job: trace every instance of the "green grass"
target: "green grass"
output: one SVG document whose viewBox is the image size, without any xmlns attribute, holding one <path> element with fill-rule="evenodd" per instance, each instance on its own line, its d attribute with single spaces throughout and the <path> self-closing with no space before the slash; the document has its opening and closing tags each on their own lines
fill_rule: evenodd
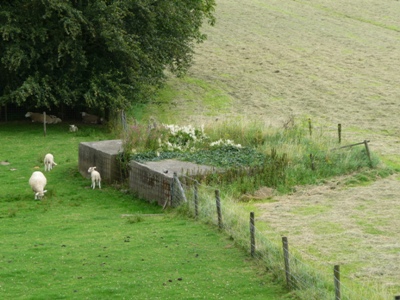
<svg viewBox="0 0 400 300">
<path fill-rule="evenodd" d="M 281 283 L 272 283 L 271 275 L 251 261 L 246 253 L 240 249 L 225 235 L 210 227 L 171 213 L 166 213 L 159 207 L 137 199 L 127 192 L 125 185 L 115 186 L 103 184 L 102 189 L 90 190 L 90 182 L 78 173 L 78 144 L 83 141 L 94 141 L 115 138 L 102 127 L 81 125 L 78 134 L 68 132 L 68 124 L 49 125 L 44 138 L 41 124 L 21 123 L 2 123 L 0 127 L 0 161 L 8 161 L 10 165 L 0 165 L 0 179 L 2 190 L 0 197 L 0 228 L 2 235 L 0 243 L 0 294 L 2 299 L 248 299 L 289 299 L 290 295 L 286 292 Z M 43 170 L 42 158 L 47 151 L 53 153 L 57 164 L 51 172 L 46 172 L 48 192 L 42 201 L 36 201 L 28 183 L 31 173 L 36 170 Z M 130 217 L 122 218 L 122 214 L 130 214 Z"/>
<path fill-rule="evenodd" d="M 128 114 L 133 116 L 138 121 L 144 123 L 151 117 L 156 116 L 158 121 L 165 123 L 176 123 L 180 116 L 185 115 L 190 111 L 207 116 L 216 116 L 222 112 L 229 112 L 233 101 L 231 96 L 221 88 L 222 82 L 217 85 L 195 78 L 187 76 L 178 78 L 171 76 L 162 88 L 158 91 L 156 95 L 145 104 L 135 103 Z"/>
</svg>

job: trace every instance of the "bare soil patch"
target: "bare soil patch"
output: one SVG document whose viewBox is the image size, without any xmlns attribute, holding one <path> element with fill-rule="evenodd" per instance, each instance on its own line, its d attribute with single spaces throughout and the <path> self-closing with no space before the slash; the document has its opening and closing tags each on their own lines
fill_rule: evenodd
<svg viewBox="0 0 400 300">
<path fill-rule="evenodd" d="M 204 27 L 209 39 L 197 47 L 194 65 L 188 75 L 218 86 L 231 99 L 233 104 L 229 112 L 217 116 L 226 119 L 242 116 L 264 120 L 266 125 L 281 127 L 289 116 L 312 118 L 313 122 L 325 130 L 335 130 L 338 123 L 342 124 L 344 140 L 350 143 L 370 140 L 370 149 L 399 167 L 400 123 L 400 32 L 400 1 L 384 0 L 331 1 L 327 0 L 293 1 L 271 0 L 217 0 L 216 27 Z M 287 235 L 293 246 L 332 264 L 338 263 L 350 266 L 345 275 L 390 286 L 395 292 L 400 293 L 400 279 L 399 259 L 400 247 L 399 214 L 400 184 L 398 174 L 366 186 L 348 187 L 339 179 L 322 186 L 302 187 L 295 194 L 273 198 L 278 201 L 258 205 L 263 214 L 259 219 L 268 223 L 275 234 Z M 198 107 L 187 120 L 194 123 L 213 119 L 204 107 Z"/>
</svg>

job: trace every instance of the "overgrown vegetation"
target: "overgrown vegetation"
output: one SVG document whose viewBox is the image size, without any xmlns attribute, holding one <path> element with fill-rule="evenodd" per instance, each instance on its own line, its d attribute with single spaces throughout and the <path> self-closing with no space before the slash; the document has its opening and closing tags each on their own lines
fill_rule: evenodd
<svg viewBox="0 0 400 300">
<path fill-rule="evenodd" d="M 136 124 L 130 127 L 124 138 L 124 161 L 135 160 L 141 162 L 168 159 L 177 159 L 216 167 L 217 171 L 210 172 L 197 177 L 197 180 L 210 185 L 218 185 L 219 188 L 229 190 L 236 196 L 246 193 L 252 193 L 263 186 L 271 187 L 282 193 L 290 192 L 297 185 L 315 184 L 335 176 L 367 171 L 371 174 L 370 169 L 376 170 L 376 176 L 387 176 L 391 171 L 387 169 L 378 169 L 379 161 L 378 157 L 372 154 L 368 156 L 364 145 L 351 147 L 340 148 L 336 138 L 324 133 L 312 134 L 304 123 L 296 124 L 292 121 L 290 126 L 280 129 L 264 128 L 256 122 L 219 123 L 197 129 L 191 126 L 183 126 L 159 124 L 153 120 L 147 125 Z"/>
</svg>

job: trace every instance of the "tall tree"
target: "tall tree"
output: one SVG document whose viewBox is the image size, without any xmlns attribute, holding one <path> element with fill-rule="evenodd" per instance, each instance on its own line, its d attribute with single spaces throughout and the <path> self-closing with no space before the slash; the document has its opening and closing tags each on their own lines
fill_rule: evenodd
<svg viewBox="0 0 400 300">
<path fill-rule="evenodd" d="M 165 79 L 164 72 L 168 68 L 177 75 L 183 74 L 191 64 L 194 44 L 204 41 L 205 35 L 200 32 L 204 20 L 214 25 L 214 16 L 215 0 L 38 0 L 1 0 L 0 5 L 0 105 L 10 103 L 27 106 L 58 106 L 62 104 L 70 106 L 83 105 L 102 109 L 106 107 L 123 108 L 133 102 L 142 100 Z"/>
</svg>

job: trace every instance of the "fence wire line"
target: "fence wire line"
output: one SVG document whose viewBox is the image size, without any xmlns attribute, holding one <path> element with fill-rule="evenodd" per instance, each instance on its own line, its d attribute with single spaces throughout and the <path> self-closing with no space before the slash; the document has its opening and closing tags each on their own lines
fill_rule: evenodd
<svg viewBox="0 0 400 300">
<path fill-rule="evenodd" d="M 290 264 L 289 279 L 290 287 L 301 297 L 305 299 L 335 299 L 335 283 L 333 265 L 322 262 L 318 259 L 294 247 L 289 241 L 289 248 L 288 255 Z M 215 193 L 216 189 L 199 183 L 194 179 L 184 175 L 180 175 L 178 179 L 186 196 L 182 197 L 181 193 L 174 182 L 172 198 L 176 197 L 180 200 L 172 201 L 175 205 L 184 203 L 183 199 L 187 200 L 186 204 L 190 215 L 203 222 L 212 224 L 218 226 L 218 220 Z M 281 242 L 277 236 L 274 241 L 267 237 L 265 233 L 257 230 L 257 223 L 254 227 L 255 243 L 255 250 L 253 258 L 264 266 L 278 278 L 282 282 L 286 282 L 286 272 L 284 264 L 284 255 Z M 241 247 L 250 253 L 250 220 L 249 215 L 245 215 L 240 207 L 233 201 L 225 200 L 224 197 L 220 197 L 221 203 L 222 225 L 223 230 Z M 378 300 L 388 299 L 383 290 L 374 290 L 368 286 L 362 286 L 357 282 L 355 285 L 353 279 L 346 277 L 340 273 L 340 289 L 341 299 L 345 300 L 370 299 Z M 311 257 L 314 262 L 319 261 L 312 266 L 306 263 L 303 257 Z M 343 284 L 343 280 L 350 282 L 356 286 L 355 290 Z M 197 196 L 197 217 L 195 214 L 195 205 L 194 200 Z"/>
</svg>

